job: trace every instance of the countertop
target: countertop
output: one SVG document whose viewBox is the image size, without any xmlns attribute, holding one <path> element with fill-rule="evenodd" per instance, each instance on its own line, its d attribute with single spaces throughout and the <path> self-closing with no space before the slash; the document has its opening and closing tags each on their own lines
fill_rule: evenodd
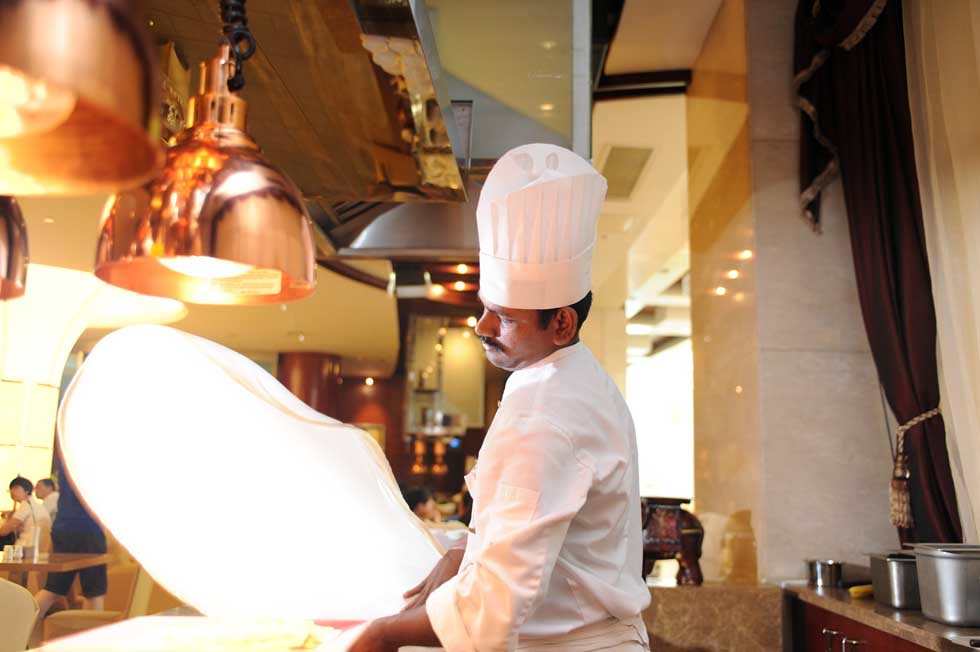
<svg viewBox="0 0 980 652">
<path fill-rule="evenodd" d="M 964 648 L 970 649 L 968 642 L 970 638 L 980 638 L 980 628 L 953 627 L 929 620 L 918 610 L 896 610 L 874 601 L 872 597 L 853 599 L 846 589 L 814 587 L 800 584 L 785 583 L 782 589 L 794 594 L 802 601 L 874 628 L 936 652 L 964 652 Z"/>
</svg>

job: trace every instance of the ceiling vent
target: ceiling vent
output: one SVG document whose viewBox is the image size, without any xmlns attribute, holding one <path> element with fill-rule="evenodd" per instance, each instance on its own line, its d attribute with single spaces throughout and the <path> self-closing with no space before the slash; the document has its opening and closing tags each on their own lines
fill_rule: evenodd
<svg viewBox="0 0 980 652">
<path fill-rule="evenodd" d="M 635 187 L 653 152 L 652 148 L 643 148 L 619 146 L 613 146 L 609 151 L 601 170 L 608 182 L 607 198 L 625 200 L 631 197 Z"/>
</svg>

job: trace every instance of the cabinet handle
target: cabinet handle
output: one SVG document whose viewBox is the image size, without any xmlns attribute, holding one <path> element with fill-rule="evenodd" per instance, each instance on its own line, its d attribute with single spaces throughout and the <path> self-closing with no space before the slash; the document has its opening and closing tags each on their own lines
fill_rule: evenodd
<svg viewBox="0 0 980 652">
<path fill-rule="evenodd" d="M 833 652 L 832 646 L 833 644 L 833 638 L 841 634 L 839 631 L 834 630 L 824 627 L 821 632 L 824 637 L 825 643 L 825 652 Z"/>
<path fill-rule="evenodd" d="M 853 652 L 854 648 L 860 645 L 867 645 L 866 641 L 850 639 L 845 636 L 842 638 L 841 645 L 841 652 L 848 652 L 848 646 L 850 645 Z"/>
</svg>

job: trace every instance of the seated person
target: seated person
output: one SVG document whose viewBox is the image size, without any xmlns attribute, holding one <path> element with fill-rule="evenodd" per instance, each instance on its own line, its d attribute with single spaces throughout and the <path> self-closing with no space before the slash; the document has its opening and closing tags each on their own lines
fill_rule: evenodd
<svg viewBox="0 0 980 652">
<path fill-rule="evenodd" d="M 59 494 L 53 479 L 48 478 L 38 480 L 35 484 L 35 494 L 38 499 L 42 501 L 53 523 L 56 517 Z"/>
<path fill-rule="evenodd" d="M 429 530 L 448 530 L 465 529 L 466 525 L 456 520 L 444 521 L 442 513 L 438 508 L 432 494 L 427 488 L 419 486 L 403 490 L 403 495 L 409 507 L 424 523 Z"/>
<path fill-rule="evenodd" d="M 52 551 L 60 553 L 84 553 L 95 554 L 106 553 L 106 540 L 102 528 L 77 497 L 74 487 L 67 476 L 62 480 L 58 511 L 58 517 L 52 528 Z M 38 620 L 43 619 L 54 603 L 67 594 L 77 572 L 79 576 L 83 598 L 83 609 L 103 610 L 104 606 L 104 597 L 107 590 L 107 577 L 106 564 L 74 571 L 50 572 L 44 588 L 34 596 L 39 608 Z"/>
<path fill-rule="evenodd" d="M 411 487 L 403 491 L 403 495 L 409 507 L 419 518 L 427 523 L 438 523 L 442 522 L 442 514 L 438 509 L 431 493 L 426 487 L 419 486 L 417 487 Z"/>
<path fill-rule="evenodd" d="M 35 544 L 35 532 L 38 528 L 51 527 L 51 520 L 44 506 L 33 497 L 33 484 L 25 478 L 17 476 L 9 483 L 9 492 L 16 505 L 14 510 L 6 514 L 4 519 L 0 523 L 0 536 L 16 533 L 14 544 L 30 548 Z"/>
</svg>

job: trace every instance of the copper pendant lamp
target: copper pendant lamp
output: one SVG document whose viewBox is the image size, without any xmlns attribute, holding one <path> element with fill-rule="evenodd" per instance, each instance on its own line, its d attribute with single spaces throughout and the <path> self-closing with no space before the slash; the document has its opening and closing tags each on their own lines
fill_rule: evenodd
<svg viewBox="0 0 980 652">
<path fill-rule="evenodd" d="M 19 297 L 24 294 L 28 259 L 28 250 L 26 225 L 18 203 L 11 197 L 0 197 L 0 301 Z"/>
<path fill-rule="evenodd" d="M 264 158 L 253 139 L 245 132 L 247 102 L 229 90 L 229 82 L 241 84 L 241 51 L 227 42 L 220 45 L 218 57 L 201 65 L 199 94 L 190 100 L 187 127 L 171 139 L 162 174 L 145 186 L 113 196 L 106 205 L 97 252 L 96 275 L 107 282 L 137 292 L 204 304 L 260 304 L 279 303 L 306 297 L 314 292 L 316 276 L 312 225 L 297 186 Z"/>
<path fill-rule="evenodd" d="M 159 82 L 155 53 L 130 0 L 12 0 L 0 2 L 0 195 L 55 194 L 109 192 L 141 183 L 155 175 L 164 157 L 156 136 L 149 132 L 155 120 Z"/>
</svg>

